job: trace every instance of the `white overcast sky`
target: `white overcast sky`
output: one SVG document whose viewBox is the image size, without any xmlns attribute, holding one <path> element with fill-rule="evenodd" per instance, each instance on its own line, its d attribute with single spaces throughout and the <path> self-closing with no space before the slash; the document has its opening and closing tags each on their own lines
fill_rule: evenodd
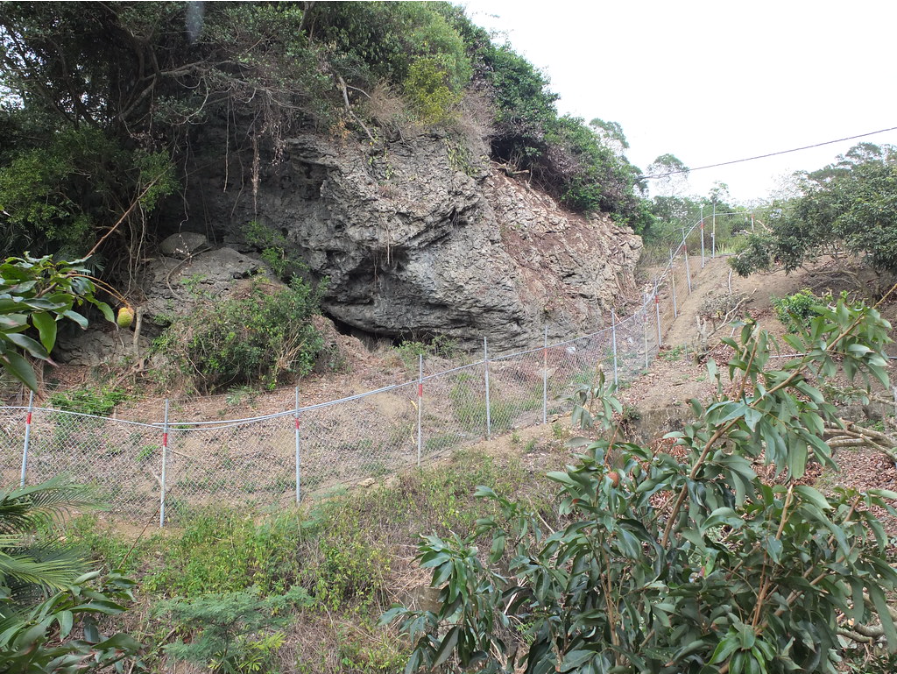
<svg viewBox="0 0 897 674">
<path fill-rule="evenodd" d="M 692 0 L 614 0 L 609 2 L 504 0 L 467 0 L 467 15 L 480 26 L 505 33 L 512 46 L 549 76 L 552 90 L 561 95 L 558 110 L 591 120 L 596 117 L 621 124 L 629 142 L 628 159 L 644 170 L 656 156 L 671 152 L 691 168 L 814 144 L 897 126 L 897 54 L 892 37 L 897 21 L 897 4 L 894 0 L 804 1 L 791 0 L 735 2 Z M 897 130 L 858 140 L 728 167 L 691 173 L 690 192 L 705 195 L 715 180 L 727 183 L 734 198 L 742 202 L 770 195 L 782 177 L 800 169 L 812 170 L 826 165 L 859 141 L 897 144 Z"/>
</svg>

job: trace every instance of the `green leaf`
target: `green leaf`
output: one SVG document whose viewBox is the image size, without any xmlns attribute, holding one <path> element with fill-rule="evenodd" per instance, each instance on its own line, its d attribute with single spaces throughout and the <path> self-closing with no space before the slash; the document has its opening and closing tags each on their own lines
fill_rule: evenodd
<svg viewBox="0 0 897 674">
<path fill-rule="evenodd" d="M 869 494 L 892 500 L 897 500 L 897 492 L 895 492 L 890 490 L 874 488 L 867 490 Z"/>
<path fill-rule="evenodd" d="M 563 672 L 569 672 L 578 668 L 590 660 L 593 659 L 596 653 L 592 650 L 573 650 L 563 655 L 563 659 L 558 671 Z"/>
<path fill-rule="evenodd" d="M 792 478 L 799 479 L 803 477 L 805 473 L 808 456 L 808 450 L 806 444 L 800 443 L 789 452 L 788 461 L 789 471 Z"/>
<path fill-rule="evenodd" d="M 101 651 L 113 649 L 129 653 L 137 652 L 140 648 L 140 644 L 127 634 L 120 633 L 96 644 L 94 648 Z"/>
<path fill-rule="evenodd" d="M 60 628 L 60 637 L 64 639 L 68 636 L 72 629 L 74 622 L 74 615 L 71 611 L 65 610 L 56 615 Z"/>
<path fill-rule="evenodd" d="M 6 371 L 23 383 L 32 391 L 37 391 L 38 386 L 35 374 L 32 368 L 22 356 L 14 352 L 9 352 L 0 356 L 0 362 Z"/>
<path fill-rule="evenodd" d="M 0 333 L 0 337 L 4 338 L 16 346 L 25 350 L 33 357 L 43 360 L 49 360 L 49 355 L 44 347 L 40 343 L 28 336 L 18 333 Z"/>
<path fill-rule="evenodd" d="M 28 328 L 28 320 L 26 314 L 12 313 L 7 313 L 9 314 L 0 315 L 0 330 L 7 331 L 20 331 Z"/>
<path fill-rule="evenodd" d="M 32 321 L 39 332 L 41 342 L 48 353 L 51 352 L 55 344 L 57 332 L 57 324 L 55 318 L 46 312 L 32 313 Z"/>
<path fill-rule="evenodd" d="M 504 535 L 494 536 L 490 554 L 490 563 L 497 563 L 503 555 L 505 550 L 506 538 Z"/>
<path fill-rule="evenodd" d="M 857 623 L 863 622 L 864 610 L 864 600 L 863 593 L 864 587 L 862 581 L 858 578 L 852 576 L 849 580 L 851 587 L 852 595 L 852 601 L 847 616 Z"/>
<path fill-rule="evenodd" d="M 572 486 L 576 484 L 569 474 L 567 472 L 559 471 L 553 471 L 546 474 L 547 478 L 560 483 Z"/>
<path fill-rule="evenodd" d="M 700 527 L 701 532 L 705 532 L 712 527 L 726 525 L 736 528 L 743 526 L 743 521 L 733 509 L 728 507 L 721 507 L 714 510 L 704 521 Z"/>
<path fill-rule="evenodd" d="M 435 654 L 435 659 L 432 666 L 434 669 L 447 660 L 451 655 L 454 649 L 457 644 L 461 629 L 460 625 L 451 628 L 441 642 Z"/>
<path fill-rule="evenodd" d="M 720 641 L 711 658 L 708 664 L 719 664 L 727 661 L 732 654 L 740 647 L 739 638 L 737 633 L 730 633 L 727 637 Z"/>
<path fill-rule="evenodd" d="M 892 653 L 897 651 L 897 629 L 891 616 L 886 598 L 881 588 L 874 581 L 867 583 L 867 589 L 879 616 L 888 644 L 889 649 Z"/>
<path fill-rule="evenodd" d="M 66 310 L 61 315 L 77 323 L 82 329 L 86 329 L 88 326 L 88 322 L 86 318 L 80 314 L 73 310 Z"/>
<path fill-rule="evenodd" d="M 99 301 L 95 301 L 94 303 L 97 308 L 99 308 L 104 317 L 108 322 L 115 323 L 115 316 L 113 311 L 107 303 Z"/>
<path fill-rule="evenodd" d="M 832 507 L 821 493 L 814 488 L 807 485 L 799 485 L 794 487 L 794 491 L 800 495 L 805 500 L 811 503 L 822 510 L 832 510 Z"/>
</svg>

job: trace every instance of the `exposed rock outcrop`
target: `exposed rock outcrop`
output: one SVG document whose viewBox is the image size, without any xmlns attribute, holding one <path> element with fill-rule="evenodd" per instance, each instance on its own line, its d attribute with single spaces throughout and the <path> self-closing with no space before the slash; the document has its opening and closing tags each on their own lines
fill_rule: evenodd
<svg viewBox="0 0 897 674">
<path fill-rule="evenodd" d="M 244 226 L 255 219 L 284 235 L 315 276 L 330 278 L 323 308 L 331 316 L 360 330 L 385 335 L 417 336 L 442 333 L 469 343 L 488 336 L 497 349 L 519 348 L 537 342 L 545 324 L 554 337 L 600 328 L 625 292 L 634 288 L 633 271 L 641 246 L 640 239 L 603 216 L 590 220 L 561 211 L 553 200 L 487 166 L 467 159 L 470 153 L 450 139 L 431 135 L 372 149 L 355 143 L 341 143 L 318 134 L 287 140 L 281 161 L 262 167 L 255 194 L 249 185 L 225 184 L 224 162 L 214 163 L 193 184 L 190 203 L 201 203 L 207 222 L 232 245 L 241 245 Z M 188 220 L 184 228 L 203 229 Z"/>
<path fill-rule="evenodd" d="M 142 288 L 145 299 L 138 307 L 141 328 L 138 337 L 138 352 L 145 355 L 153 338 L 159 335 L 164 327 L 176 317 L 188 314 L 201 302 L 231 297 L 243 290 L 249 279 L 265 269 L 264 263 L 226 247 L 213 250 L 203 250 L 205 237 L 192 234 L 181 239 L 175 239 L 165 246 L 165 251 L 176 257 L 161 256 L 150 261 L 144 271 Z M 134 331 L 130 329 L 120 329 L 101 320 L 95 320 L 87 331 L 77 330 L 68 325 L 64 326 L 68 333 L 65 339 L 59 341 L 55 355 L 59 361 L 72 365 L 91 366 L 119 363 L 123 358 L 135 356 Z M 191 247 L 194 253 L 186 252 Z"/>
</svg>

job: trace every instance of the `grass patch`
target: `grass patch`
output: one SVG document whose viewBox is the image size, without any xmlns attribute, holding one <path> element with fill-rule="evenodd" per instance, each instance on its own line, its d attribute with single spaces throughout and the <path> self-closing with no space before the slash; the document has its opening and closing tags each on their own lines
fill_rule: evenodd
<svg viewBox="0 0 897 674">
<path fill-rule="evenodd" d="M 108 569 L 120 566 L 139 579 L 147 623 L 141 627 L 147 642 L 160 642 L 174 627 L 180 643 L 189 644 L 210 634 L 207 619 L 219 605 L 241 601 L 266 606 L 300 590 L 308 600 L 282 608 L 290 619 L 269 630 L 249 630 L 244 640 L 248 650 L 274 642 L 265 640 L 273 633 L 285 636 L 265 657 L 281 663 L 281 671 L 316 672 L 367 672 L 401 671 L 408 649 L 388 628 L 377 625 L 380 614 L 409 588 L 411 564 L 419 533 L 472 532 L 477 518 L 500 515 L 492 503 L 474 498 L 477 485 L 487 485 L 499 492 L 529 499 L 549 518 L 551 483 L 535 477 L 515 456 L 494 457 L 477 451 L 459 451 L 443 464 L 404 472 L 389 484 L 334 494 L 305 507 L 261 516 L 225 506 L 180 511 L 179 525 L 160 532 L 153 525 L 131 550 L 136 530 L 127 537 L 115 534 L 93 514 L 69 520 L 62 535 Z M 148 659 L 149 671 L 171 671 L 172 665 L 162 649 Z M 441 443 L 457 442 L 457 435 L 430 439 Z M 413 586 L 425 586 L 427 579 L 414 577 Z M 564 463 L 560 453 L 551 469 Z"/>
<path fill-rule="evenodd" d="M 521 413 L 542 407 L 542 391 L 540 386 L 537 398 L 532 396 L 519 401 L 513 401 L 505 398 L 494 386 L 490 392 L 489 411 L 488 420 L 484 384 L 466 373 L 458 376 L 449 396 L 452 404 L 452 411 L 455 418 L 464 429 L 471 433 L 486 434 L 487 420 L 493 433 L 500 433 L 510 430 L 514 422 Z"/>
</svg>

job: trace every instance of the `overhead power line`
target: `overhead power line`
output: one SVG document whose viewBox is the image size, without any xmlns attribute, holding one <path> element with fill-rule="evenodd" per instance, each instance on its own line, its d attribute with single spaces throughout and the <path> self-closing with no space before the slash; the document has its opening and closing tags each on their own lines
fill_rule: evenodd
<svg viewBox="0 0 897 674">
<path fill-rule="evenodd" d="M 688 169 L 678 170 L 656 175 L 641 176 L 640 179 L 655 179 L 664 178 L 673 175 L 714 168 L 757 160 L 770 157 L 787 154 L 837 143 L 866 137 L 878 134 L 897 130 L 897 126 L 889 128 L 847 137 L 823 142 L 797 148 L 769 153 L 757 156 L 724 162 Z"/>
</svg>

